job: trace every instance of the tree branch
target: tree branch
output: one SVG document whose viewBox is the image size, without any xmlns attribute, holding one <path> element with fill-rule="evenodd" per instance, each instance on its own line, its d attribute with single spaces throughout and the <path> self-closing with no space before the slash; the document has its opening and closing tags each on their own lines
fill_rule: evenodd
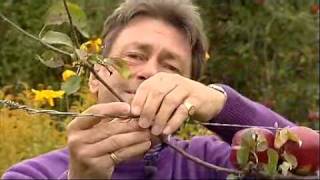
<svg viewBox="0 0 320 180">
<path fill-rule="evenodd" d="M 0 12 L 0 16 L 3 20 L 7 22 L 12 26 L 22 33 L 30 38 L 35 40 L 39 42 L 47 48 L 52 50 L 56 52 L 61 54 L 70 56 L 71 58 L 71 54 L 67 52 L 55 47 L 51 45 L 46 43 L 37 37 L 33 35 L 26 31 L 10 20 Z"/>
<path fill-rule="evenodd" d="M 88 68 L 91 73 L 107 88 L 120 102 L 125 102 L 125 100 L 113 90 L 113 88 L 106 83 L 95 71 L 91 64 L 90 64 L 86 62 L 82 65 L 87 68 Z"/>
<path fill-rule="evenodd" d="M 71 28 L 72 33 L 76 44 L 76 47 L 79 48 L 80 46 L 78 38 L 76 34 L 76 31 L 73 25 L 73 23 L 71 15 L 68 7 L 67 4 L 66 0 L 63 0 L 63 3 L 68 17 Z"/>
<path fill-rule="evenodd" d="M 168 146 L 194 162 L 210 169 L 218 171 L 221 171 L 238 175 L 241 175 L 245 173 L 243 172 L 238 170 L 232 169 L 227 168 L 218 166 L 213 164 L 211 164 L 200 159 L 191 155 L 179 147 L 169 142 L 168 138 L 167 137 L 169 136 L 161 136 L 164 138 L 161 138 L 163 143 L 167 144 Z"/>
</svg>

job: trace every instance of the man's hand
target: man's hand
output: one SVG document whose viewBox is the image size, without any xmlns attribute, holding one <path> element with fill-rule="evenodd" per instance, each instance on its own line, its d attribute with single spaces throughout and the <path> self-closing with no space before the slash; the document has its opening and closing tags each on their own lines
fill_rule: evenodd
<svg viewBox="0 0 320 180">
<path fill-rule="evenodd" d="M 157 135 L 162 133 L 166 134 L 170 134 L 176 131 L 180 127 L 190 114 L 188 106 L 192 105 L 194 112 L 193 117 L 201 121 L 208 121 L 217 115 L 224 106 L 226 97 L 222 93 L 208 87 L 200 83 L 176 74 L 160 72 L 146 80 L 139 86 L 131 103 L 132 111 L 133 115 L 140 115 L 139 124 L 141 127 L 146 128 L 152 126 L 152 134 Z"/>
<path fill-rule="evenodd" d="M 70 154 L 69 177 L 78 179 L 80 178 L 101 179 L 110 179 L 114 169 L 115 161 L 110 157 L 110 153 L 114 153 L 119 161 L 123 161 L 143 154 L 150 148 L 151 144 L 149 131 L 138 126 L 138 122 L 134 120 L 112 119 L 93 117 L 78 117 L 71 122 L 68 127 L 68 147 Z M 130 116 L 130 105 L 126 103 L 114 102 L 116 103 L 100 104 L 93 105 L 83 113 L 86 113 L 113 116 Z"/>
</svg>

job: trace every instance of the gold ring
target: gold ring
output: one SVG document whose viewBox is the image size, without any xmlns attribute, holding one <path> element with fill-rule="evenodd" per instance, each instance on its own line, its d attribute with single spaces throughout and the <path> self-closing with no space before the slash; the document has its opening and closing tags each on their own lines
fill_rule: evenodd
<svg viewBox="0 0 320 180">
<path fill-rule="evenodd" d="M 114 164 L 118 164 L 120 162 L 119 158 L 114 154 L 116 153 L 111 153 L 110 156 L 111 159 L 113 160 Z"/>
<path fill-rule="evenodd" d="M 187 101 L 186 101 L 183 103 L 186 108 L 188 112 L 188 115 L 191 116 L 194 114 L 195 110 L 195 108 L 193 104 Z"/>
</svg>

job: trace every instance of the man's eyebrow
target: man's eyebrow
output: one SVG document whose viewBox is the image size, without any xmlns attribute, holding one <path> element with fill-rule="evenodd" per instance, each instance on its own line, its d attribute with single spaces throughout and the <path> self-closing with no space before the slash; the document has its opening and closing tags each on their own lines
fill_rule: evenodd
<svg viewBox="0 0 320 180">
<path fill-rule="evenodd" d="M 166 59 L 174 60 L 181 66 L 183 65 L 183 61 L 180 55 L 179 55 L 174 52 L 164 49 L 160 54 L 160 58 L 165 60 Z"/>
<path fill-rule="evenodd" d="M 151 52 L 152 48 L 152 46 L 148 44 L 144 43 L 136 42 L 132 42 L 134 43 L 130 43 L 126 45 L 122 48 L 122 51 L 124 51 L 130 48 L 136 48 L 144 51 L 148 53 Z"/>
</svg>

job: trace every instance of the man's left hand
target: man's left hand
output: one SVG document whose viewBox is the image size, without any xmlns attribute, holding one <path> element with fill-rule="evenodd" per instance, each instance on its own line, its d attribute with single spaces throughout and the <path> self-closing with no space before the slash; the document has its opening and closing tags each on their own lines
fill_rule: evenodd
<svg viewBox="0 0 320 180">
<path fill-rule="evenodd" d="M 148 128 L 152 126 L 151 132 L 155 135 L 166 134 L 171 134 L 177 130 L 190 115 L 197 120 L 205 122 L 215 117 L 222 109 L 225 103 L 226 99 L 225 95 L 218 91 L 208 87 L 201 83 L 176 74 L 160 72 L 146 80 L 139 86 L 131 103 L 131 113 L 134 115 L 140 116 L 139 121 L 139 125 L 143 128 Z"/>
</svg>

